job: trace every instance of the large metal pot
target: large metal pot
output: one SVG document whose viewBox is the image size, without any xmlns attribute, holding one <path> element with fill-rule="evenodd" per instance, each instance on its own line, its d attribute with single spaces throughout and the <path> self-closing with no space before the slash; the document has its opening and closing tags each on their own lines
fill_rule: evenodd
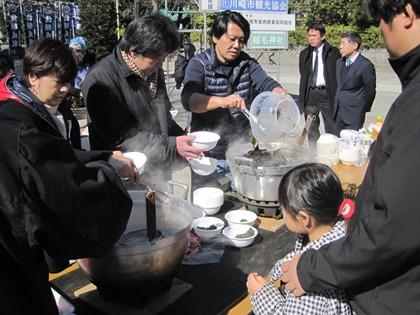
<svg viewBox="0 0 420 315">
<path fill-rule="evenodd" d="M 298 165 L 308 162 L 310 158 L 309 150 L 297 144 L 276 144 L 275 149 L 271 149 L 269 158 L 258 160 L 252 157 L 248 154 L 253 147 L 250 143 L 235 145 L 229 148 L 226 153 L 227 160 L 231 170 L 234 189 L 246 197 L 253 200 L 278 202 L 278 190 L 279 184 L 283 175 L 292 168 Z"/>
<path fill-rule="evenodd" d="M 149 296 L 163 289 L 170 287 L 182 261 L 187 245 L 188 239 L 187 235 L 191 228 L 192 219 L 202 213 L 201 208 L 196 207 L 187 201 L 172 195 L 168 191 L 156 190 L 156 228 L 161 234 L 151 242 L 147 237 L 146 214 L 145 206 L 144 189 L 129 192 L 133 200 L 133 209 L 126 230 L 113 248 L 103 256 L 82 259 L 78 259 L 79 266 L 88 277 L 98 288 L 100 292 L 105 294 L 109 293 L 118 297 L 122 295 Z"/>
</svg>

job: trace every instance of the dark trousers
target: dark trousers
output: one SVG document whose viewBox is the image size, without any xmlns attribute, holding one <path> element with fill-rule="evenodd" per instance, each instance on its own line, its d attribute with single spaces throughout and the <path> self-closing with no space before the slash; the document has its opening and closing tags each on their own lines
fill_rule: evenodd
<svg viewBox="0 0 420 315">
<path fill-rule="evenodd" d="M 319 113 L 321 112 L 324 122 L 325 132 L 335 134 L 335 126 L 333 114 L 333 110 L 330 106 L 327 90 L 324 88 L 311 88 L 310 86 L 309 91 L 308 100 L 305 109 L 305 120 L 307 115 L 311 114 L 315 115 L 315 119 L 314 119 L 308 132 L 308 138 L 310 146 L 314 146 L 320 135 L 319 127 L 320 123 Z"/>
<path fill-rule="evenodd" d="M 357 131 L 363 127 L 365 119 L 365 115 L 362 115 L 362 117 L 360 117 L 359 121 L 354 121 L 354 119 L 353 118 L 351 123 L 348 123 L 348 119 L 345 119 L 342 115 L 342 114 L 339 107 L 335 119 L 336 130 L 336 134 L 338 137 L 341 131 L 341 130 L 346 129 L 355 130 Z"/>
</svg>

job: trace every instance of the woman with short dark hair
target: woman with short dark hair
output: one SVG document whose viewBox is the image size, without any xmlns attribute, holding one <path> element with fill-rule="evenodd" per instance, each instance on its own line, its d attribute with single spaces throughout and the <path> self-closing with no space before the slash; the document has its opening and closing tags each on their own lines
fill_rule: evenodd
<svg viewBox="0 0 420 315">
<path fill-rule="evenodd" d="M 59 41 L 49 39 L 33 43 L 27 50 L 24 59 L 24 78 L 10 74 L 0 81 L 0 179 L 0 295 L 0 314 L 59 314 L 49 285 L 47 257 L 60 261 L 104 254 L 116 242 L 124 230 L 129 216 L 132 203 L 113 166 L 127 163 L 121 173 L 131 171 L 132 165 L 128 161 L 115 158 L 112 152 L 87 152 L 74 149 L 69 141 L 66 125 L 57 109 L 65 96 L 77 70 L 75 61 L 69 48 Z"/>
</svg>

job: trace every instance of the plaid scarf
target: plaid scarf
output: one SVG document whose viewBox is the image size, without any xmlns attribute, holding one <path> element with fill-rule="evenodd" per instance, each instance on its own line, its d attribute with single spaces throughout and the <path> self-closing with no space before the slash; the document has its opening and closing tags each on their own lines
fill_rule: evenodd
<svg viewBox="0 0 420 315">
<path fill-rule="evenodd" d="M 128 55 L 128 54 L 121 50 L 121 54 L 124 61 L 130 70 L 132 71 L 142 79 L 145 81 L 153 98 L 155 98 L 157 92 L 158 78 L 158 70 L 148 76 L 147 76 L 139 69 Z"/>
</svg>

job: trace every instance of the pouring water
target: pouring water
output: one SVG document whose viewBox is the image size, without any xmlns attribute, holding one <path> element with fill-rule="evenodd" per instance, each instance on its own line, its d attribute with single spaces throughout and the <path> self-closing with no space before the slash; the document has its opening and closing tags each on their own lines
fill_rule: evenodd
<svg viewBox="0 0 420 315">
<path fill-rule="evenodd" d="M 282 95 L 272 92 L 267 91 L 259 94 L 253 101 L 249 111 L 243 111 L 250 121 L 252 133 L 260 145 L 269 147 L 271 143 L 281 142 L 282 137 L 291 133 L 297 128 L 300 118 L 299 108 L 291 97 Z"/>
<path fill-rule="evenodd" d="M 265 134 L 266 134 L 265 129 L 258 121 L 257 117 L 252 114 L 247 108 L 244 108 L 242 111 L 243 114 L 247 117 L 250 122 L 254 124 Z"/>
</svg>

